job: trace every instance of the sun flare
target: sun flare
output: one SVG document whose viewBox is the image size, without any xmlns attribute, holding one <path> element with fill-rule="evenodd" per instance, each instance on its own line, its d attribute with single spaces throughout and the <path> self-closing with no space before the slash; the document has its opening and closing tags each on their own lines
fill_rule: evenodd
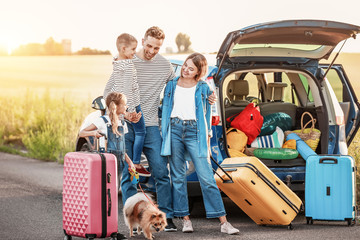
<svg viewBox="0 0 360 240">
<path fill-rule="evenodd" d="M 11 55 L 14 50 L 20 46 L 20 44 L 17 40 L 12 38 L 9 36 L 0 36 L 0 48 L 7 52 L 8 55 Z"/>
</svg>

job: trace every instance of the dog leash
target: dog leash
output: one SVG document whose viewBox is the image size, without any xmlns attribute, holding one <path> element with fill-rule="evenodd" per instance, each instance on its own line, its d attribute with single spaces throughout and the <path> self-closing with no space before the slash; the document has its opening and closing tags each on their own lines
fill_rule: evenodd
<svg viewBox="0 0 360 240">
<path fill-rule="evenodd" d="M 149 201 L 155 208 L 159 210 L 157 206 L 155 205 L 151 199 L 151 198 L 148 197 L 143 190 L 139 181 L 139 174 L 135 171 L 137 170 L 131 169 L 129 169 L 129 172 L 131 176 L 131 182 L 134 184 L 138 184 L 139 187 L 142 192 Z"/>
<path fill-rule="evenodd" d="M 155 205 L 151 199 L 152 198 L 149 198 L 145 192 L 143 190 L 140 184 L 140 183 L 139 181 L 138 185 L 140 189 L 145 196 L 154 207 L 159 210 L 157 206 Z"/>
</svg>

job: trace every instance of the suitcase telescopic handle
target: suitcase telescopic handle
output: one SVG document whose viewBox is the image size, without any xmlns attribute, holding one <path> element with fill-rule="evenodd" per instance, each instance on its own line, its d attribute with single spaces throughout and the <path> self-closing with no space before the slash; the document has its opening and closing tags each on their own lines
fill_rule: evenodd
<svg viewBox="0 0 360 240">
<path fill-rule="evenodd" d="M 100 138 L 96 138 L 96 136 L 94 142 L 94 147 L 93 152 L 99 153 L 100 152 L 102 153 L 107 152 L 107 138 L 105 134 L 104 133 L 100 133 L 100 136 L 101 134 L 103 138 L 104 137 L 105 144 L 104 148 L 100 148 Z"/>
<path fill-rule="evenodd" d="M 319 161 L 320 164 L 337 164 L 338 162 L 339 161 L 335 158 L 331 158 L 325 157 L 326 158 L 321 158 Z"/>
<path fill-rule="evenodd" d="M 222 170 L 229 179 L 230 180 L 226 180 L 221 177 L 216 171 L 214 171 L 219 177 L 223 182 L 224 183 L 234 183 L 233 179 L 232 178 L 220 165 L 213 157 L 210 153 L 210 157 L 211 159 L 218 167 L 219 168 Z"/>
</svg>

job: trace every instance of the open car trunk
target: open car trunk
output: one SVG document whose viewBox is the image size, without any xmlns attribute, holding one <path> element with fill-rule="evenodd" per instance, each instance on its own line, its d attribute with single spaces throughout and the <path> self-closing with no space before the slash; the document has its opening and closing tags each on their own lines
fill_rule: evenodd
<svg viewBox="0 0 360 240">
<path fill-rule="evenodd" d="M 326 101 L 320 89 L 320 84 L 309 72 L 289 67 L 282 68 L 269 66 L 264 66 L 260 68 L 242 69 L 232 72 L 225 77 L 221 82 L 219 96 L 220 94 L 222 121 L 225 137 L 227 131 L 230 127 L 230 123 L 226 119 L 242 111 L 246 106 L 252 102 L 257 104 L 260 109 L 260 114 L 264 117 L 271 114 L 281 112 L 285 113 L 291 117 L 291 130 L 301 129 L 301 117 L 304 112 L 310 112 L 312 116 L 316 119 L 315 128 L 321 130 L 321 136 L 319 144 L 316 150 L 317 154 L 328 153 L 328 135 L 329 119 L 333 118 L 329 112 Z M 303 185 L 305 173 L 305 160 L 299 155 L 297 158 L 289 160 L 260 159 L 281 179 L 286 182 L 291 180 L 292 190 L 302 190 L 303 186 L 296 186 L 297 180 L 299 185 Z M 248 144 L 244 153 L 250 156 L 253 149 Z M 225 146 L 229 146 L 227 138 L 225 138 Z M 231 152 L 227 149 L 227 155 L 231 158 Z M 309 119 L 305 118 L 305 124 Z M 281 143 L 285 142 L 285 138 Z"/>
</svg>

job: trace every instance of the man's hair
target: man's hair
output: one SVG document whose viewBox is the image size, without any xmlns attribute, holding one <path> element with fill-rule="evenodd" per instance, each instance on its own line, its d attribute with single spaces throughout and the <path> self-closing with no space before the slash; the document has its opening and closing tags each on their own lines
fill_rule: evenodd
<svg viewBox="0 0 360 240">
<path fill-rule="evenodd" d="M 133 36 L 127 33 L 122 33 L 124 34 L 119 35 L 116 42 L 116 46 L 118 50 L 119 51 L 120 51 L 120 47 L 124 45 L 127 46 L 129 46 L 132 42 L 136 42 L 137 44 L 137 39 Z"/>
<path fill-rule="evenodd" d="M 163 40 L 165 38 L 165 34 L 164 34 L 163 30 L 162 30 L 158 27 L 156 26 L 152 26 L 154 27 L 151 27 L 145 32 L 144 39 L 148 39 L 146 38 L 149 37 L 149 36 L 155 38 L 159 40 Z"/>
</svg>

